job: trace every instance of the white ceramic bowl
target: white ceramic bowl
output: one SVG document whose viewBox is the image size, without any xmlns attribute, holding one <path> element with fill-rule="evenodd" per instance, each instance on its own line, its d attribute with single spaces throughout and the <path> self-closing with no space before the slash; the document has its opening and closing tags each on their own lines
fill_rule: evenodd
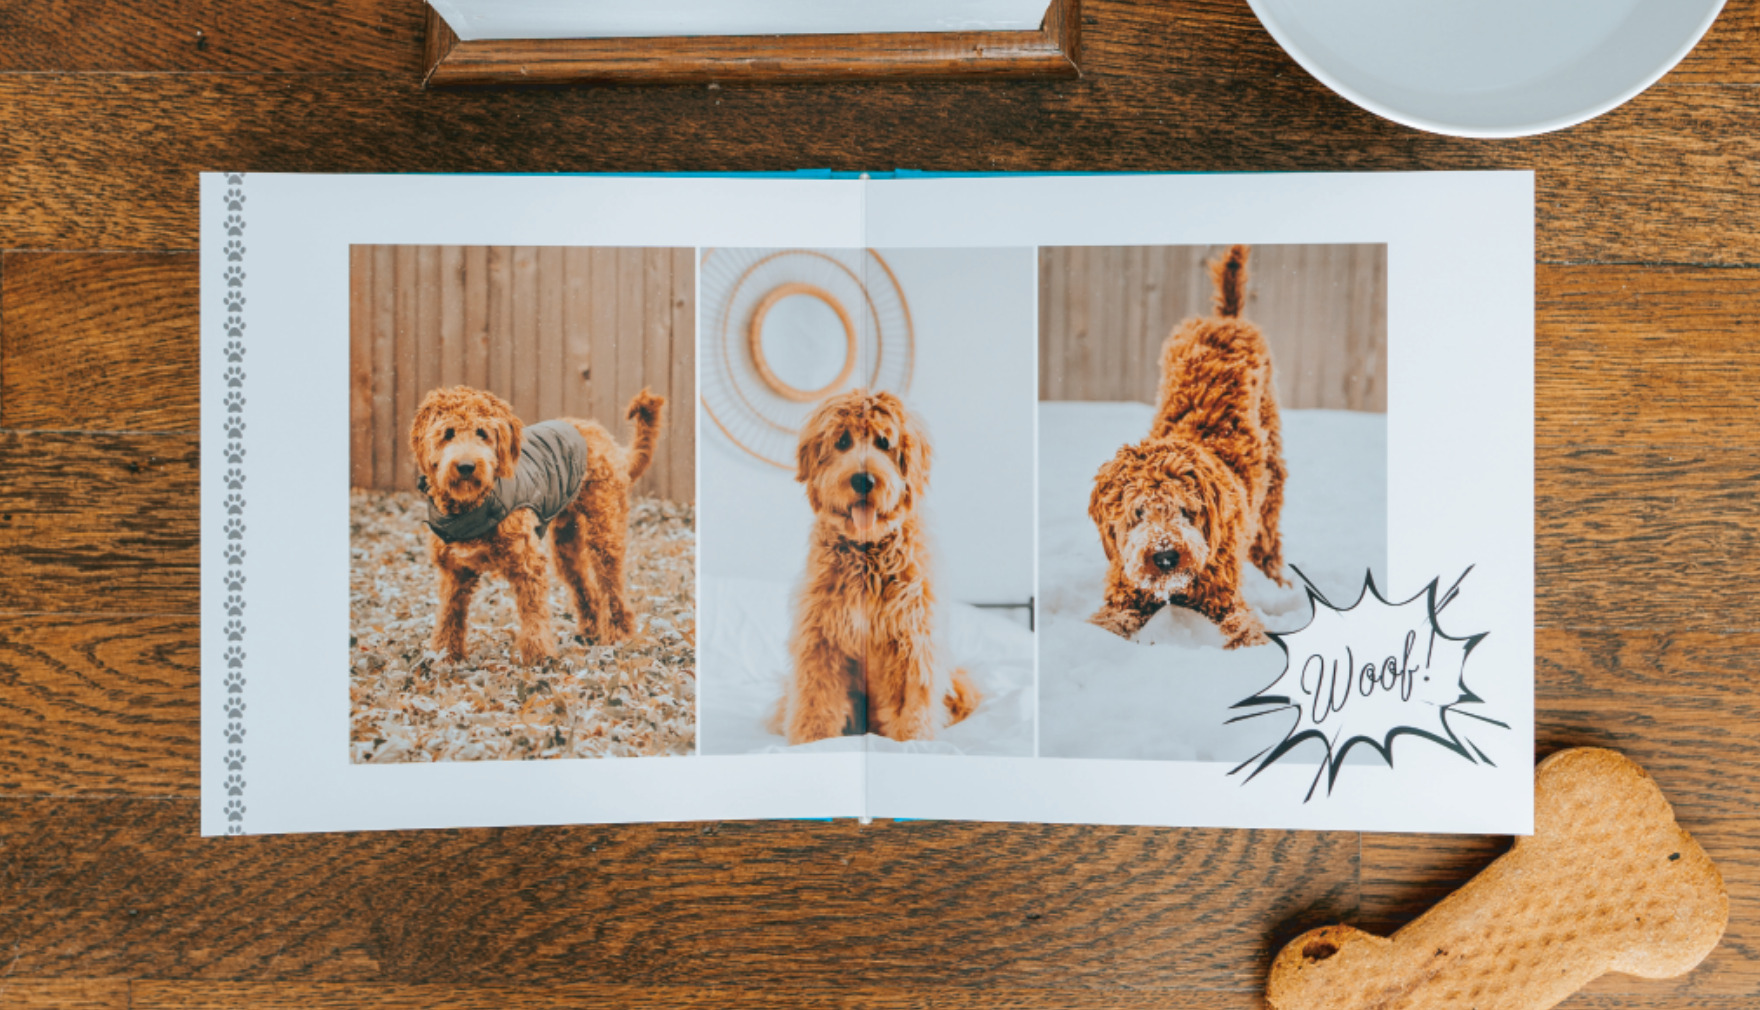
<svg viewBox="0 0 1760 1010">
<path fill-rule="evenodd" d="M 1716 18 L 1725 0 L 1248 0 L 1270 35 L 1307 71 L 1347 100 L 1388 119 L 1426 131 L 1469 137 L 1509 137 L 1531 135 L 1575 125 L 1624 103 L 1658 80 L 1691 50 Z"/>
</svg>

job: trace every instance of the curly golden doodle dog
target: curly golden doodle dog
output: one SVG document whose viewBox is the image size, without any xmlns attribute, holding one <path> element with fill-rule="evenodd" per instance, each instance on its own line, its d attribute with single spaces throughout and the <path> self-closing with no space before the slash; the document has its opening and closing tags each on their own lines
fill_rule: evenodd
<svg viewBox="0 0 1760 1010">
<path fill-rule="evenodd" d="M 829 398 L 809 417 L 800 434 L 797 475 L 814 514 L 807 569 L 795 602 L 791 642 L 792 672 L 778 716 L 789 743 L 803 743 L 840 735 L 873 732 L 898 740 L 926 739 L 973 712 L 981 698 L 966 673 L 943 662 L 935 647 L 934 596 L 929 580 L 926 540 L 917 511 L 928 482 L 931 450 L 920 425 L 892 393 L 857 391 Z"/>
<path fill-rule="evenodd" d="M 467 615 L 471 598 L 484 574 L 497 574 L 512 584 L 520 623 L 514 646 L 521 663 L 538 664 L 554 655 L 547 569 L 542 543 L 548 533 L 558 571 L 574 592 L 580 634 L 589 642 L 619 641 L 632 631 L 623 575 L 631 484 L 648 468 L 659 433 L 664 399 L 644 389 L 629 402 L 626 417 L 635 424 L 631 446 L 621 447 L 596 420 L 565 419 L 524 427 L 507 403 L 491 393 L 462 385 L 430 391 L 418 408 L 408 436 L 429 502 L 430 556 L 441 573 L 440 614 L 430 643 L 457 659 L 467 656 Z"/>
<path fill-rule="evenodd" d="M 1269 350 L 1259 329 L 1240 318 L 1245 289 L 1248 248 L 1236 245 L 1210 265 L 1216 289 L 1214 316 L 1186 320 L 1167 338 L 1162 349 L 1158 415 L 1147 439 L 1124 447 L 1097 473 L 1089 507 L 1109 561 L 1104 603 L 1089 621 L 1128 638 L 1165 604 L 1189 608 L 1219 624 L 1229 648 L 1268 643 L 1261 622 L 1241 596 L 1241 579 L 1248 560 L 1280 585 L 1285 585 L 1279 522 L 1286 474 Z"/>
</svg>

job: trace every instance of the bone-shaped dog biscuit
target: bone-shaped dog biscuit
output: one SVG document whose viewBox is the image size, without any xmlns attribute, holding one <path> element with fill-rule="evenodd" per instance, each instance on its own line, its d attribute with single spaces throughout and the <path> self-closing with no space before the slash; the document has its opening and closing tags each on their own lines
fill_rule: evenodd
<svg viewBox="0 0 1760 1010">
<path fill-rule="evenodd" d="M 1385 939 L 1343 925 L 1315 929 L 1288 943 L 1272 962 L 1266 998 L 1273 1010 L 1420 1010 L 1427 1008 L 1474 1008 L 1478 1010 L 1546 1010 L 1607 971 L 1661 979 L 1690 971 L 1716 946 L 1728 920 L 1728 896 L 1716 866 L 1674 818 L 1672 809 L 1648 773 L 1613 751 L 1587 748 L 1557 752 L 1537 766 L 1535 793 L 1535 832 L 1425 914 Z"/>
</svg>

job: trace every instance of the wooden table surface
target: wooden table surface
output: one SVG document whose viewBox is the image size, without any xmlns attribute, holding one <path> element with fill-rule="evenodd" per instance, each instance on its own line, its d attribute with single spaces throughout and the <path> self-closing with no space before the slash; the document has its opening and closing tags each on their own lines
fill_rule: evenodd
<svg viewBox="0 0 1760 1010">
<path fill-rule="evenodd" d="M 870 84 L 421 92 L 421 6 L 408 0 L 0 0 L 0 693 L 0 1007 L 488 1007 L 626 1006 L 1257 1007 L 1268 955 L 1300 929 L 1335 920 L 1391 931 L 1497 855 L 1508 839 L 927 823 L 750 823 L 486 830 L 205 840 L 198 838 L 197 171 L 224 169 L 339 172 L 849 169 L 1217 171 L 1530 168 L 1537 171 L 1537 696 L 1539 753 L 1582 743 L 1620 748 L 1649 768 L 1725 875 L 1733 900 L 1730 932 L 1704 965 L 1680 981 L 1600 980 L 1568 1007 L 1748 1007 L 1760 1000 L 1760 549 L 1760 0 L 1733 0 L 1700 48 L 1646 95 L 1590 124 L 1534 140 L 1474 142 L 1423 135 L 1373 118 L 1319 86 L 1270 42 L 1242 0 L 1088 0 L 1081 80 L 1048 83 Z"/>
</svg>

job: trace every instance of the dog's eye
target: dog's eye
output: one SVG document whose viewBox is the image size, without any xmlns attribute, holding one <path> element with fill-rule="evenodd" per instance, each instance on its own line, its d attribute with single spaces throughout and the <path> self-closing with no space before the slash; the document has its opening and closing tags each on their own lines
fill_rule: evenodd
<svg viewBox="0 0 1760 1010">
<path fill-rule="evenodd" d="M 1145 518 L 1146 513 L 1144 508 L 1140 507 L 1135 510 L 1135 518 L 1140 521 Z"/>
<path fill-rule="evenodd" d="M 453 428 L 446 428 L 443 434 L 443 441 L 449 441 L 454 438 L 455 432 Z"/>
<path fill-rule="evenodd" d="M 481 440 L 488 441 L 489 437 L 486 431 L 481 428 L 477 428 L 475 434 Z"/>
<path fill-rule="evenodd" d="M 852 436 L 847 431 L 841 434 L 836 444 L 837 451 L 846 451 L 851 448 L 853 441 Z"/>
<path fill-rule="evenodd" d="M 890 441 L 884 436 L 877 436 L 874 443 L 876 448 L 881 451 L 888 451 L 890 447 Z"/>
</svg>

